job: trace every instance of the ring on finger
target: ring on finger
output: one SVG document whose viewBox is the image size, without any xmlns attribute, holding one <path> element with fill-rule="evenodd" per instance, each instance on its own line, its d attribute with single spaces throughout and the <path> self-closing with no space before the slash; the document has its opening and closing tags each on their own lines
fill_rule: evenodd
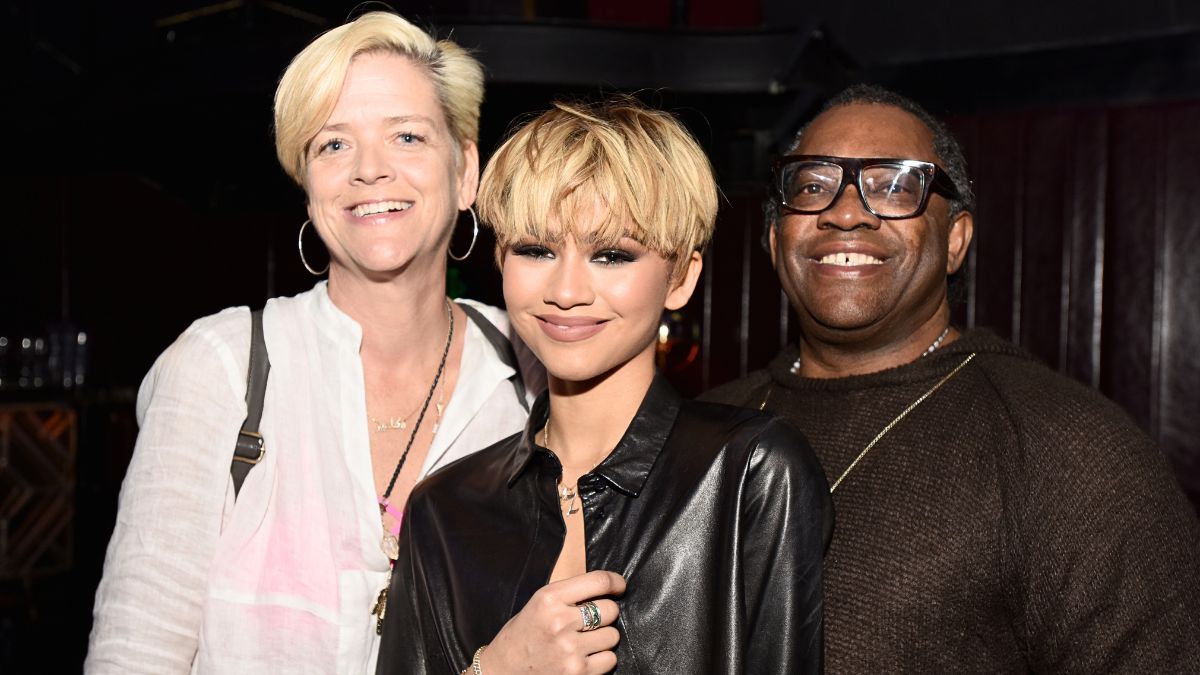
<svg viewBox="0 0 1200 675">
<path fill-rule="evenodd" d="M 582 625 L 581 632 L 587 632 L 598 628 L 602 623 L 600 611 L 595 602 L 590 601 L 578 606 L 582 620 Z"/>
</svg>

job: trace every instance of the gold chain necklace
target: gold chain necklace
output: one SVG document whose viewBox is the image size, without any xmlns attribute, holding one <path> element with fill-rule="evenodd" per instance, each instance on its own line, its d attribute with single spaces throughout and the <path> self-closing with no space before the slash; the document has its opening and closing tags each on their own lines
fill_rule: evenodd
<svg viewBox="0 0 1200 675">
<path fill-rule="evenodd" d="M 880 440 L 894 427 L 909 414 L 953 377 L 975 357 L 976 353 L 972 352 L 950 372 L 914 401 L 881 430 L 856 457 L 831 486 L 830 489 L 831 495 L 848 475 Z M 769 384 L 768 389 L 758 409 L 763 410 L 769 398 L 771 389 Z"/>
</svg>

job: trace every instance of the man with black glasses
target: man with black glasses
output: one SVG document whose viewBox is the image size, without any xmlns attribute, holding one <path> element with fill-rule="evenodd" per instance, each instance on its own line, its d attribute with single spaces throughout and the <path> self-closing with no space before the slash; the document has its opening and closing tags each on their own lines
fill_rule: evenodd
<svg viewBox="0 0 1200 675">
<path fill-rule="evenodd" d="M 1015 346 L 985 331 L 961 332 L 951 326 L 946 280 L 962 266 L 973 234 L 973 194 L 959 145 L 942 125 L 912 101 L 875 87 L 858 86 L 841 93 L 798 133 L 790 152 L 776 164 L 767 210 L 769 251 L 784 290 L 799 317 L 801 340 L 778 355 L 768 368 L 709 393 L 706 398 L 768 410 L 788 417 L 810 438 L 832 487 L 836 523 L 825 561 L 825 668 L 833 673 L 1060 672 L 1200 673 L 1200 525 L 1156 447 L 1118 408 L 1097 393 L 1041 365 Z"/>
</svg>

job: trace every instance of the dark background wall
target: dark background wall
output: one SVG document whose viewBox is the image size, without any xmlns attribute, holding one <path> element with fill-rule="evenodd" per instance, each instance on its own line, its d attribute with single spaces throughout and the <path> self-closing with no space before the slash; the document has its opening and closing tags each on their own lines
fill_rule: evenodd
<svg viewBox="0 0 1200 675">
<path fill-rule="evenodd" d="M 795 331 L 760 244 L 762 183 L 769 158 L 819 100 L 852 81 L 877 81 L 916 98 L 949 121 L 965 146 L 979 198 L 978 228 L 959 325 L 989 327 L 1115 400 L 1162 445 L 1194 501 L 1200 499 L 1199 357 L 1193 340 L 1200 330 L 1200 265 L 1190 255 L 1200 233 L 1200 2 L 1159 0 L 1140 2 L 929 1 L 908 12 L 880 0 L 852 3 L 720 2 L 716 0 L 476 1 L 392 3 L 404 14 L 476 49 L 490 72 L 480 148 L 486 158 L 516 115 L 540 109 L 557 95 L 631 89 L 680 115 L 710 152 L 726 198 L 701 291 L 674 325 L 682 343 L 667 357 L 672 378 L 691 394 L 762 366 Z M 157 354 L 194 318 L 231 306 L 302 291 L 313 283 L 295 256 L 295 233 L 304 216 L 302 195 L 278 169 L 270 141 L 270 101 L 276 80 L 290 58 L 318 32 L 342 23 L 354 3 L 294 1 L 21 2 L 0 3 L 0 52 L 7 102 L 0 111 L 7 133 L 0 191 L 0 335 L 11 341 L 7 355 L 0 347 L 0 409 L 37 402 L 65 406 L 79 415 L 75 470 L 56 487 L 70 507 L 53 518 L 70 522 L 55 535 L 55 563 L 0 577 L 0 672 L 76 672 L 83 658 L 92 600 L 120 484 L 136 432 L 131 409 L 138 382 Z M 88 333 L 86 382 L 73 390 L 18 388 L 21 339 L 82 332 Z M 499 304 L 491 258 L 479 252 L 452 272 L 451 290 Z M 11 465 L 0 465 L 0 517 L 14 527 L 36 520 L 31 506 L 14 507 L 21 480 Z"/>
</svg>

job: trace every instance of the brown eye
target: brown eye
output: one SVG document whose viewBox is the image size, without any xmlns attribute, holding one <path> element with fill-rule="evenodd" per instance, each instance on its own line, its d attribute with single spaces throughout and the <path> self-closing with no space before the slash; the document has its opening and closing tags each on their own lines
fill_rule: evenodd
<svg viewBox="0 0 1200 675">
<path fill-rule="evenodd" d="M 519 244 L 511 247 L 510 251 L 513 255 L 535 259 L 545 259 L 553 257 L 551 252 L 547 247 L 535 244 Z"/>
<path fill-rule="evenodd" d="M 612 266 L 636 261 L 636 256 L 629 252 L 621 249 L 606 249 L 596 253 L 592 260 L 603 265 Z"/>
</svg>

